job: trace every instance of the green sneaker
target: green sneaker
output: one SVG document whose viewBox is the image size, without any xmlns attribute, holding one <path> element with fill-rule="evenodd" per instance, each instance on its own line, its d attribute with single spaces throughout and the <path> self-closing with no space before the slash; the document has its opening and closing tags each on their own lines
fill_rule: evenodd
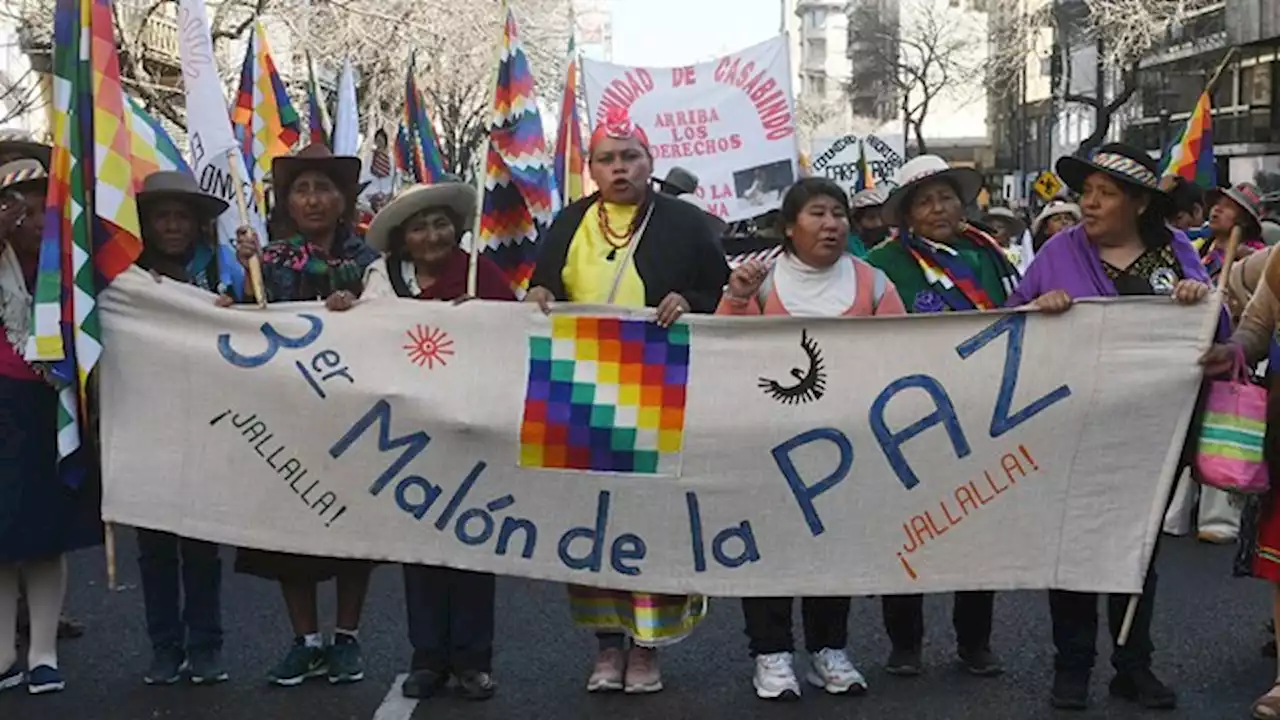
<svg viewBox="0 0 1280 720">
<path fill-rule="evenodd" d="M 284 687 L 292 687 L 302 684 L 306 679 L 325 675 L 327 671 L 325 648 L 307 647 L 304 638 L 299 637 L 295 641 L 282 661 L 269 672 L 268 679 L 271 684 Z"/>
<path fill-rule="evenodd" d="M 360 646 L 356 638 L 342 633 L 335 633 L 333 644 L 329 646 L 327 655 L 328 667 L 328 679 L 331 684 L 343 684 L 361 681 L 364 677 L 363 657 Z"/>
</svg>

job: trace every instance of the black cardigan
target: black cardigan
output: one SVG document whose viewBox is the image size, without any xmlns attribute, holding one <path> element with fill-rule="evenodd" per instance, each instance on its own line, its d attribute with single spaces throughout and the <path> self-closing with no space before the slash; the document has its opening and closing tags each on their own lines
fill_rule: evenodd
<svg viewBox="0 0 1280 720">
<path fill-rule="evenodd" d="M 714 313 L 730 274 L 724 254 L 716 246 L 712 233 L 701 209 L 685 201 L 653 193 L 654 208 L 650 221 L 633 252 L 633 262 L 645 288 L 645 306 L 656 307 L 672 291 L 687 299 L 694 313 Z M 599 198 L 598 193 L 576 201 L 563 209 L 539 239 L 539 254 L 529 287 L 545 287 L 561 302 L 568 299 L 562 276 L 570 244 L 586 213 Z"/>
</svg>

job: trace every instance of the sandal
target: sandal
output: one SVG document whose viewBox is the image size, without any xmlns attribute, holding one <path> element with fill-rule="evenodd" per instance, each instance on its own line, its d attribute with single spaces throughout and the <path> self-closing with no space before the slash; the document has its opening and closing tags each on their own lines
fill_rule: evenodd
<svg viewBox="0 0 1280 720">
<path fill-rule="evenodd" d="M 1275 720 L 1280 719 L 1280 683 L 1277 683 L 1264 695 L 1257 700 L 1252 707 L 1252 717 L 1256 720 Z"/>
</svg>

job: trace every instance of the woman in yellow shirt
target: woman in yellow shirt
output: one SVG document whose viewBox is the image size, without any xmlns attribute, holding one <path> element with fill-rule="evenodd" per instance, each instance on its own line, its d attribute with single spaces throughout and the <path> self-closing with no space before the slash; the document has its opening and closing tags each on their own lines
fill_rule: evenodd
<svg viewBox="0 0 1280 720">
<path fill-rule="evenodd" d="M 598 126 L 589 145 L 589 170 L 600 192 L 565 207 L 541 239 L 539 256 L 526 299 L 548 311 L 555 302 L 656 308 L 658 324 L 669 327 L 687 312 L 713 314 L 730 273 L 723 254 L 717 247 L 703 212 L 692 204 L 654 192 L 650 184 L 653 160 L 647 136 L 622 113 L 613 113 Z M 591 692 L 653 693 L 663 688 L 655 649 L 680 641 L 689 634 L 705 614 L 705 599 L 697 596 L 674 596 L 569 586 L 571 611 L 577 625 L 596 631 L 600 650 L 587 687 Z"/>
</svg>

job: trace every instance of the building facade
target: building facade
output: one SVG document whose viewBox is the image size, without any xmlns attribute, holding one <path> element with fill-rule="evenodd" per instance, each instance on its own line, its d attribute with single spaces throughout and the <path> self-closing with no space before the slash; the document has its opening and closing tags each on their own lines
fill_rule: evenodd
<svg viewBox="0 0 1280 720">
<path fill-rule="evenodd" d="M 571 0 L 574 13 L 577 47 L 584 56 L 599 61 L 609 62 L 613 61 L 613 36 L 612 17 L 607 0 Z"/>
<path fill-rule="evenodd" d="M 861 118 L 868 118 L 878 125 L 884 125 L 901 118 L 902 109 L 901 96 L 895 78 L 896 68 L 880 59 L 897 57 L 899 52 L 900 9 L 898 0 L 849 0 L 845 5 L 847 33 L 847 61 L 852 75 L 848 91 L 852 114 Z"/>
<path fill-rule="evenodd" d="M 797 101 L 816 133 L 847 132 L 852 120 L 848 94 L 849 68 L 847 57 L 848 34 L 844 0 L 781 0 L 781 29 L 788 35 L 793 89 Z"/>
<path fill-rule="evenodd" d="M 1280 4 L 1272 0 L 1231 0 L 1214 3 L 1193 13 L 1170 29 L 1167 39 L 1144 58 L 1139 71 L 1139 85 L 1133 118 L 1124 130 L 1124 140 L 1158 155 L 1180 132 L 1207 83 L 1233 46 L 1239 51 L 1225 67 L 1213 91 L 1213 137 L 1219 184 L 1253 181 L 1265 186 L 1268 191 L 1280 190 L 1280 90 Z"/>
</svg>

